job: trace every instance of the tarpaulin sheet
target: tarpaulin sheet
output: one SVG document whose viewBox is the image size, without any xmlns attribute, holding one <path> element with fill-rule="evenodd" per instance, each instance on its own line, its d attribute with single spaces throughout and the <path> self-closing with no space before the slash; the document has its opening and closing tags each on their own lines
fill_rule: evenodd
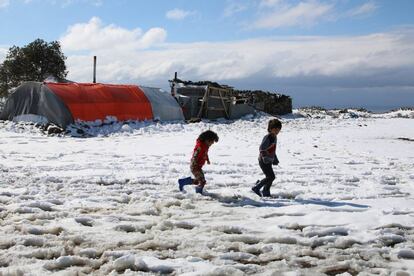
<svg viewBox="0 0 414 276">
<path fill-rule="evenodd" d="M 149 87 L 139 86 L 139 87 L 145 94 L 151 103 L 154 119 L 165 121 L 184 120 L 183 112 L 176 99 L 166 92 L 162 91 L 158 88 L 153 88 Z"/>
<path fill-rule="evenodd" d="M 0 115 L 0 119 L 5 120 L 11 120 L 21 115 L 36 115 L 44 117 L 50 122 L 59 126 L 65 128 L 70 124 L 74 122 L 70 111 L 60 98 L 55 95 L 47 86 L 39 82 L 26 82 L 18 87 L 9 97 Z"/>
<path fill-rule="evenodd" d="M 45 83 L 65 104 L 69 109 L 74 120 L 89 121 L 94 121 L 98 119 L 103 120 L 108 116 L 116 117 L 119 121 L 130 120 L 148 120 L 153 119 L 153 115 L 150 102 L 141 89 L 134 85 L 123 85 L 71 83 Z"/>
</svg>

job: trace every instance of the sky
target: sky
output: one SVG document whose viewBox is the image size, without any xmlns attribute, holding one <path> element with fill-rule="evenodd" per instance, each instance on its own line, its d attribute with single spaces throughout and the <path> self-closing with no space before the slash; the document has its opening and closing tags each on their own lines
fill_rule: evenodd
<svg viewBox="0 0 414 276">
<path fill-rule="evenodd" d="M 258 89 L 278 92 L 292 96 L 295 107 L 313 105 L 327 107 L 362 107 L 379 110 L 414 105 L 414 0 L 249 0 L 151 0 L 0 0 L 0 62 L 4 59 L 10 46 L 24 46 L 38 38 L 48 41 L 59 41 L 67 59 L 68 79 L 79 82 L 92 82 L 92 56 L 98 56 L 97 81 L 104 83 L 132 83 L 169 89 L 168 81 L 177 71 L 179 78 L 187 80 L 209 80 L 231 85 L 238 89 Z"/>
</svg>

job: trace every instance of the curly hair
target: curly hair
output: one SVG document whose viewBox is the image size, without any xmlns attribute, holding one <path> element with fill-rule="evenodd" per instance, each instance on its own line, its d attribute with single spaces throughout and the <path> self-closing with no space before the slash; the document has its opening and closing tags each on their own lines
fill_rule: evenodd
<svg viewBox="0 0 414 276">
<path fill-rule="evenodd" d="M 282 123 L 277 119 L 271 119 L 268 123 L 268 132 L 272 131 L 270 130 L 273 129 L 281 129 L 282 127 Z"/>
<path fill-rule="evenodd" d="M 198 140 L 199 140 L 203 142 L 210 141 L 218 142 L 219 138 L 217 134 L 214 132 L 210 130 L 208 130 L 203 132 L 199 135 Z"/>
</svg>

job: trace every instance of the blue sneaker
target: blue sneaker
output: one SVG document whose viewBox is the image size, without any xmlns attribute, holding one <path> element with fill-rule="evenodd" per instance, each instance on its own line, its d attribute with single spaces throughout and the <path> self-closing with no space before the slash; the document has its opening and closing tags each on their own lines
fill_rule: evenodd
<svg viewBox="0 0 414 276">
<path fill-rule="evenodd" d="M 180 192 L 181 190 L 182 192 L 185 185 L 189 185 L 192 184 L 193 181 L 191 177 L 186 177 L 188 178 L 183 178 L 178 180 L 179 188 Z"/>
<path fill-rule="evenodd" d="M 195 188 L 195 192 L 201 194 L 202 194 L 203 191 L 203 187 L 197 186 Z"/>
</svg>

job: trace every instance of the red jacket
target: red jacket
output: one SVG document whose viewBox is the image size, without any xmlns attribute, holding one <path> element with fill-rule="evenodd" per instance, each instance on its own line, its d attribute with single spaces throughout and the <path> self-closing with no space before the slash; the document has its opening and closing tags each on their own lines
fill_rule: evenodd
<svg viewBox="0 0 414 276">
<path fill-rule="evenodd" d="M 193 166 L 196 166 L 201 169 L 207 160 L 208 161 L 209 161 L 208 152 L 209 148 L 205 143 L 200 140 L 197 139 L 195 147 L 193 151 L 191 162 L 192 167 Z"/>
</svg>

